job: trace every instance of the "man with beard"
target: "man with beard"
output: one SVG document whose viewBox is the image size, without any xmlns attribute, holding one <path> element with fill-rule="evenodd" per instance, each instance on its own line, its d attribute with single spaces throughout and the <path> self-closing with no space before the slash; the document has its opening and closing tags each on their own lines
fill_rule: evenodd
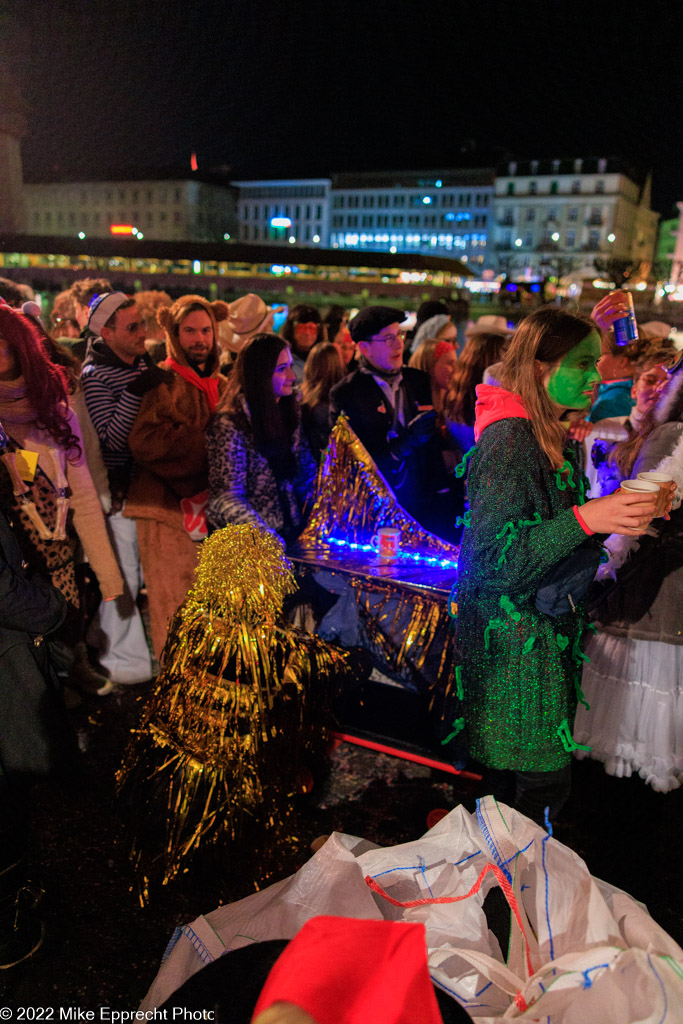
<svg viewBox="0 0 683 1024">
<path fill-rule="evenodd" d="M 159 657 L 165 641 L 168 621 L 183 600 L 192 582 L 198 555 L 198 544 L 206 535 L 205 507 L 208 494 L 208 465 L 205 442 L 205 428 L 227 382 L 220 374 L 217 323 L 228 317 L 228 305 L 221 301 L 210 302 L 198 295 L 184 295 L 168 307 L 159 308 L 157 318 L 166 331 L 168 358 L 161 365 L 168 373 L 168 379 L 144 399 L 130 434 L 129 445 L 138 469 L 132 484 L 125 514 L 137 520 L 141 562 L 148 594 L 152 643 L 155 655 Z"/>
</svg>

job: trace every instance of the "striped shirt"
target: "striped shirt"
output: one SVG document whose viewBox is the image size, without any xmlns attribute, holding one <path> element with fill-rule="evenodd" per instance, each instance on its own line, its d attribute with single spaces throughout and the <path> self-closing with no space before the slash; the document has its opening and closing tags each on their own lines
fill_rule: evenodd
<svg viewBox="0 0 683 1024">
<path fill-rule="evenodd" d="M 124 363 L 99 339 L 92 345 L 81 375 L 88 412 L 100 440 L 103 460 L 107 469 L 128 468 L 132 467 L 132 457 L 128 444 L 129 435 L 143 399 L 126 391 L 127 386 L 146 370 L 146 363 L 142 357 L 132 366 Z"/>
</svg>

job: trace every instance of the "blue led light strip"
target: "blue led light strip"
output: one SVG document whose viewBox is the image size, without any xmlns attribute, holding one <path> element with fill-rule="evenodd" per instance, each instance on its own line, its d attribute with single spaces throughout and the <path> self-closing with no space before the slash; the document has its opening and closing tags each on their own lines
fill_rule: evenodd
<svg viewBox="0 0 683 1024">
<path fill-rule="evenodd" d="M 411 561 L 416 563 L 428 565 L 436 567 L 457 569 L 457 563 L 447 559 L 428 555 L 421 553 L 406 551 L 400 551 L 397 556 L 398 559 L 404 561 Z M 326 537 L 325 542 L 341 547 L 346 547 L 353 550 L 357 550 L 372 554 L 377 554 L 376 549 L 370 544 L 365 544 L 347 541 L 339 538 L 331 537 Z"/>
</svg>

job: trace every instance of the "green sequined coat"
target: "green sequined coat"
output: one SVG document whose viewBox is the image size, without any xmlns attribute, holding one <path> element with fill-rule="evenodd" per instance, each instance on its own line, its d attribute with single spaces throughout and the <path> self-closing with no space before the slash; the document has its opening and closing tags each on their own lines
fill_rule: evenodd
<svg viewBox="0 0 683 1024">
<path fill-rule="evenodd" d="M 506 417 L 485 428 L 471 459 L 468 477 L 471 524 L 463 533 L 457 591 L 456 648 L 456 675 L 447 696 L 444 732 L 453 736 L 464 728 L 463 737 L 473 757 L 492 768 L 525 771 L 551 771 L 563 768 L 570 761 L 571 730 L 580 689 L 583 635 L 587 621 L 583 607 L 554 619 L 536 610 L 535 592 L 548 571 L 583 544 L 595 547 L 597 569 L 600 548 L 596 538 L 587 538 L 571 507 L 584 503 L 586 482 L 578 462 L 578 447 L 570 441 L 565 451 L 565 473 L 554 472 L 533 435 L 528 419 Z"/>
</svg>

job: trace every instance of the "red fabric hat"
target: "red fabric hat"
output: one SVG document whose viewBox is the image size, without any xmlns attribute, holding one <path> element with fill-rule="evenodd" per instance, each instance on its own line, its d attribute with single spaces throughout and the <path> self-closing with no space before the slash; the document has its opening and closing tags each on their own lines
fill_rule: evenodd
<svg viewBox="0 0 683 1024">
<path fill-rule="evenodd" d="M 275 1003 L 280 1001 L 293 1003 L 311 1015 L 318 1024 L 416 1024 L 443 1024 L 427 967 L 425 931 L 423 924 L 319 916 L 306 923 L 276 961 L 263 988 L 254 1011 L 253 1020 Z"/>
</svg>

